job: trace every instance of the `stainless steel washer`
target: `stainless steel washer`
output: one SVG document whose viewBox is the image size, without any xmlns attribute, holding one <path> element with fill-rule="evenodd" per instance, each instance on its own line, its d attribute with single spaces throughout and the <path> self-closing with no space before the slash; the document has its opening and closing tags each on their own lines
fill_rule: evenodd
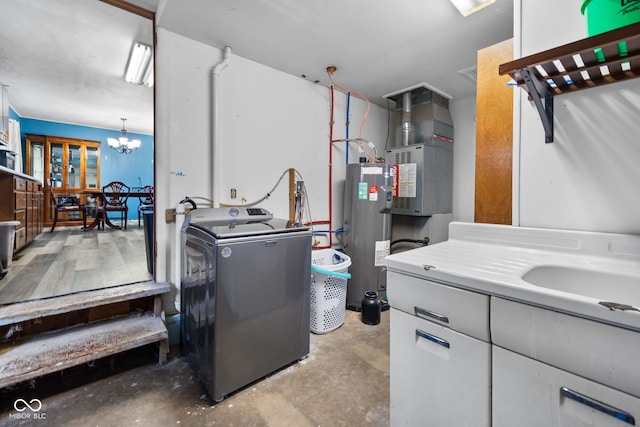
<svg viewBox="0 0 640 427">
<path fill-rule="evenodd" d="M 298 227 L 285 220 L 273 218 L 269 212 L 260 208 L 236 209 L 219 209 L 198 209 L 187 214 L 182 230 L 182 253 L 181 314 L 182 350 L 215 401 L 220 401 L 227 395 L 289 364 L 305 357 L 309 353 L 311 256 L 311 233 L 308 227 Z"/>
</svg>

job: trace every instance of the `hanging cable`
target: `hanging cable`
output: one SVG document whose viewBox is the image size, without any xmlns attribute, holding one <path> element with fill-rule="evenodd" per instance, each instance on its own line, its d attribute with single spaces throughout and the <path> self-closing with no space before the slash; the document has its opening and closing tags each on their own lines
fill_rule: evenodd
<svg viewBox="0 0 640 427">
<path fill-rule="evenodd" d="M 345 139 L 340 139 L 332 141 L 334 142 L 344 142 L 348 143 L 350 142 L 354 142 L 358 143 L 359 147 L 364 153 L 366 157 L 365 147 L 364 143 L 373 151 L 374 155 L 373 157 L 367 156 L 369 159 L 373 159 L 375 162 L 379 158 L 378 155 L 377 148 L 373 142 L 360 138 L 349 138 Z M 348 152 L 348 145 L 347 143 L 346 151 Z"/>
<path fill-rule="evenodd" d="M 239 205 L 235 204 L 226 204 L 220 203 L 221 208 L 222 207 L 251 207 L 256 205 L 269 198 L 271 195 L 276 189 L 282 180 L 284 176 L 288 173 L 289 169 L 286 169 L 280 177 L 272 189 L 268 192 L 260 199 L 256 201 L 244 204 Z"/>
<path fill-rule="evenodd" d="M 256 205 L 262 202 L 270 197 L 273 192 L 277 189 L 285 175 L 290 171 L 287 168 L 281 175 L 278 179 L 276 183 L 270 191 L 266 193 L 263 197 L 258 200 L 252 202 L 239 205 L 235 204 L 226 204 L 220 203 L 220 207 L 251 207 Z M 303 209 L 306 208 L 307 214 L 310 222 L 305 224 L 311 223 L 312 216 L 311 209 L 311 205 L 309 199 L 308 192 L 306 188 L 306 183 L 303 177 L 297 169 L 293 169 L 296 175 L 303 183 L 304 202 L 302 203 Z M 304 223 L 302 216 L 299 222 Z"/>
<path fill-rule="evenodd" d="M 334 81 L 332 76 L 334 71 L 335 71 L 335 67 L 327 67 L 327 73 L 329 78 L 333 85 L 346 93 L 351 93 L 355 96 L 359 97 L 367 103 L 367 108 L 362 120 L 360 128 L 359 138 L 362 139 L 362 135 L 364 126 L 366 122 L 371 106 L 370 101 L 364 96 L 358 93 L 359 92 L 352 91 L 341 86 Z M 361 144 L 361 150 L 366 156 L 366 152 Z M 376 160 L 374 159 L 368 159 L 371 160 Z"/>
</svg>

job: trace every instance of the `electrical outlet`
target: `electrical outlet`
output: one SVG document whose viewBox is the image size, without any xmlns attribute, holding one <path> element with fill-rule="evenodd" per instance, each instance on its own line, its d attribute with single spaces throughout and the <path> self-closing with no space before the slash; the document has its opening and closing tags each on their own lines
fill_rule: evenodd
<svg viewBox="0 0 640 427">
<path fill-rule="evenodd" d="M 237 190 L 235 188 L 231 188 L 230 193 L 231 200 L 232 199 L 236 199 L 237 195 Z"/>
</svg>

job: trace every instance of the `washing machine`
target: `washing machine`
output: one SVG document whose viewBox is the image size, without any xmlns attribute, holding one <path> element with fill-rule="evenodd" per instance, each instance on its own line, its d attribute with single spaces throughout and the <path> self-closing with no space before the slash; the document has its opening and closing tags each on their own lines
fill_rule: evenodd
<svg viewBox="0 0 640 427">
<path fill-rule="evenodd" d="M 310 327 L 311 235 L 309 227 L 297 225 L 290 221 L 276 218 L 264 208 L 212 208 L 194 210 L 188 213 L 182 228 L 181 331 L 182 351 L 204 384 L 214 401 L 221 401 L 229 394 L 307 356 L 309 352 Z"/>
</svg>

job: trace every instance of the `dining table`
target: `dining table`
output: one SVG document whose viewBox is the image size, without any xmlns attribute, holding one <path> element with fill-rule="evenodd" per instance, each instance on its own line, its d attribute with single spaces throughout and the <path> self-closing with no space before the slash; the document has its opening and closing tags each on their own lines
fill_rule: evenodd
<svg viewBox="0 0 640 427">
<path fill-rule="evenodd" d="M 106 214 L 103 210 L 97 209 L 95 217 L 92 222 L 85 227 L 82 228 L 82 231 L 90 231 L 98 226 L 103 219 L 105 224 L 114 229 L 121 229 L 123 228 L 111 222 Z M 99 189 L 88 189 L 82 191 L 82 194 L 94 197 L 100 204 L 104 203 L 104 197 L 109 197 L 114 193 L 106 191 L 103 191 Z M 139 200 L 153 198 L 153 193 L 142 189 L 135 189 L 135 188 L 125 192 L 119 192 L 118 194 L 122 195 L 126 194 L 129 197 L 137 197 Z"/>
</svg>

